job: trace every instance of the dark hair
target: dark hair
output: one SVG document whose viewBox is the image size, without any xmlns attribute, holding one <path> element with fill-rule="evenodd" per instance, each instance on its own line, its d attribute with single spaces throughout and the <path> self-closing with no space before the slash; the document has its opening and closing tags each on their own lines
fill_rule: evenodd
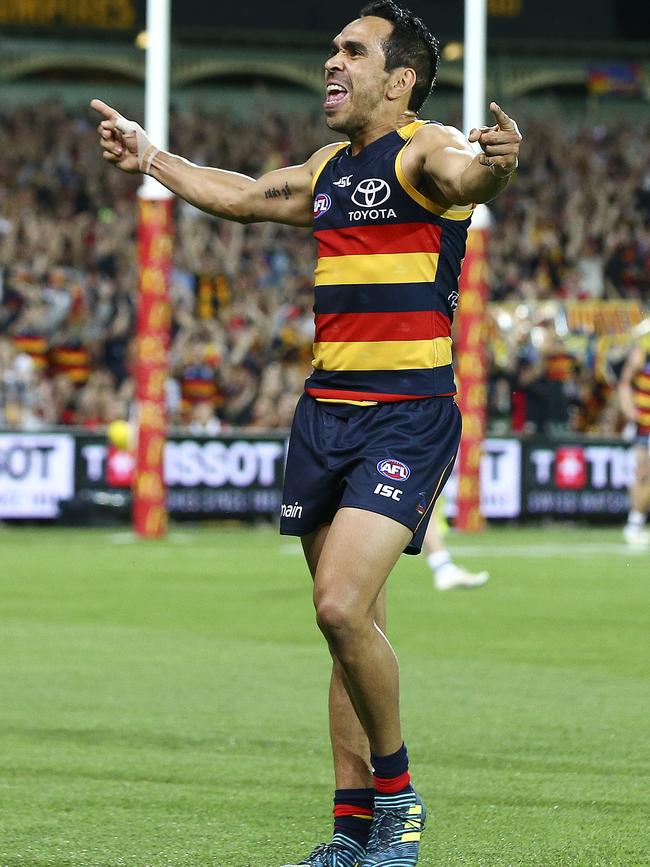
<svg viewBox="0 0 650 867">
<path fill-rule="evenodd" d="M 375 0 L 362 7 L 359 17 L 374 16 L 382 18 L 393 24 L 393 30 L 384 43 L 385 67 L 387 72 L 399 67 L 410 67 L 416 71 L 416 82 L 412 91 L 408 106 L 410 110 L 418 112 L 431 92 L 435 81 L 439 59 L 439 43 L 422 20 L 409 10 L 398 6 L 391 0 Z"/>
</svg>

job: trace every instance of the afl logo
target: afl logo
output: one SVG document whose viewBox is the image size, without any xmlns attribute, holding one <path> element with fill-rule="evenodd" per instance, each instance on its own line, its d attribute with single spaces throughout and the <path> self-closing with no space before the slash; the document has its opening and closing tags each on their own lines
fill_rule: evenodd
<svg viewBox="0 0 650 867">
<path fill-rule="evenodd" d="M 331 200 L 328 194 L 320 193 L 314 198 L 314 204 L 313 215 L 315 220 L 327 212 L 331 206 Z"/>
<path fill-rule="evenodd" d="M 369 208 L 376 207 L 387 201 L 391 194 L 391 189 L 387 182 L 382 179 L 373 178 L 361 181 L 357 186 L 351 196 L 352 201 L 358 206 L 362 208 Z"/>
<path fill-rule="evenodd" d="M 392 459 L 384 459 L 378 462 L 377 467 L 378 472 L 385 477 L 395 481 L 403 481 L 409 478 L 411 472 L 409 467 L 401 461 Z"/>
</svg>

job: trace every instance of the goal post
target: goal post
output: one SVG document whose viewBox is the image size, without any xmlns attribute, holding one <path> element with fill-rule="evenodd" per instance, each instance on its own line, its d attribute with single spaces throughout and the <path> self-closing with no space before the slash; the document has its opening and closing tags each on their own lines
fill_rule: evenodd
<svg viewBox="0 0 650 867">
<path fill-rule="evenodd" d="M 172 261 L 172 193 L 146 174 L 139 192 L 138 239 L 138 278 L 135 373 L 137 412 L 137 441 L 134 479 L 132 520 L 135 533 L 142 538 L 155 538 L 165 535 L 167 527 L 166 494 L 164 480 L 164 453 L 167 430 L 166 396 L 169 371 L 168 357 L 171 327 L 169 290 Z M 171 0 L 148 0 L 146 24 L 147 36 L 145 92 L 145 128 L 151 140 L 162 149 L 168 149 L 170 25 Z"/>
</svg>

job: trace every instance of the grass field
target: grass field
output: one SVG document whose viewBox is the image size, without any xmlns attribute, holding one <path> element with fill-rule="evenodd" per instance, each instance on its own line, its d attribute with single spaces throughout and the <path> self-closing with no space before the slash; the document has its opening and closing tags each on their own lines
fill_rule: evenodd
<svg viewBox="0 0 650 867">
<path fill-rule="evenodd" d="M 331 778 L 325 701 L 329 657 L 313 620 L 308 580 L 296 543 L 269 530 L 178 529 L 164 542 L 133 542 L 126 532 L 0 528 L 0 866 L 9 867 L 274 867 L 301 856 L 330 833 Z M 607 529 L 492 529 L 480 537 L 450 539 L 460 563 L 492 571 L 490 584 L 472 593 L 434 593 L 424 558 L 402 557 L 391 580 L 389 631 L 401 660 L 404 723 L 416 784 L 428 803 L 430 819 L 420 864 L 484 867 L 650 865 L 650 555 L 629 555 L 619 543 L 619 531 Z"/>
</svg>

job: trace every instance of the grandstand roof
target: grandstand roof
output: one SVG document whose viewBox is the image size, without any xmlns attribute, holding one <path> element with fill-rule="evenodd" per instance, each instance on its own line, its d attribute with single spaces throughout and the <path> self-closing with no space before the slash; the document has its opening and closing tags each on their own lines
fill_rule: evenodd
<svg viewBox="0 0 650 867">
<path fill-rule="evenodd" d="M 489 38 L 517 43 L 523 39 L 573 41 L 650 40 L 650 7 L 635 0 L 573 0 L 546 0 L 542 3 L 522 0 L 488 0 Z M 316 42 L 340 28 L 365 1 L 352 5 L 344 0 L 330 0 L 326 3 L 297 3 L 293 0 L 276 0 L 271 4 L 263 0 L 250 0 L 245 4 L 213 4 L 198 0 L 185 0 L 173 4 L 173 24 L 175 35 L 181 37 L 267 39 L 294 41 L 296 36 Z M 90 0 L 51 0 L 47 3 L 36 4 L 31 0 L 10 0 L 0 5 L 0 25 L 15 32 L 60 32 L 64 30 L 108 30 L 128 32 L 144 27 L 146 0 L 113 0 L 111 4 L 95 3 Z M 406 5 L 422 16 L 436 34 L 444 39 L 461 37 L 463 24 L 463 0 L 406 0 Z"/>
</svg>

